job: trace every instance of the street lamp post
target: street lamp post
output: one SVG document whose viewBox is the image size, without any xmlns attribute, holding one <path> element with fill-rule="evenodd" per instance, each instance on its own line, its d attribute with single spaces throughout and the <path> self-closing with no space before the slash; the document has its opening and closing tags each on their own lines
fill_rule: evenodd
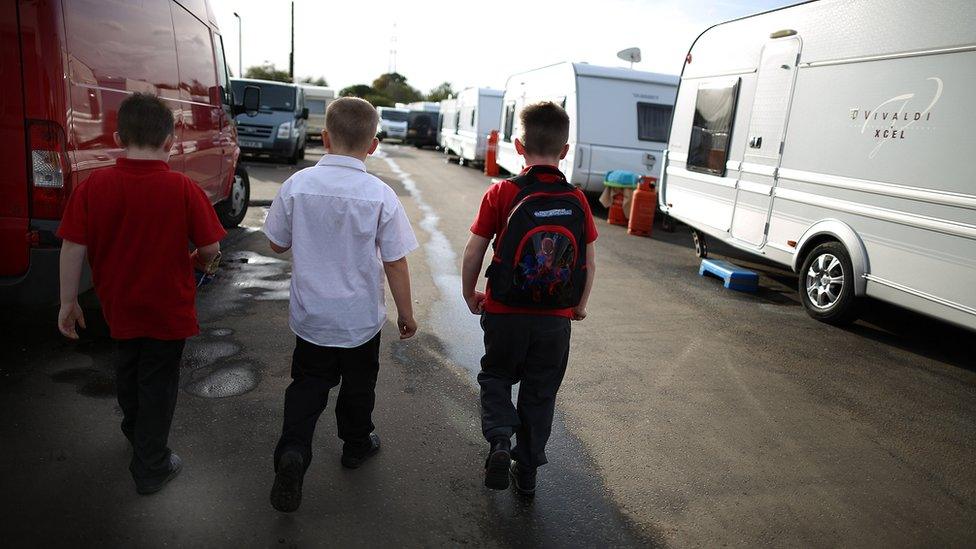
<svg viewBox="0 0 976 549">
<path fill-rule="evenodd" d="M 291 47 L 289 57 L 289 75 L 293 83 L 295 81 L 294 68 L 294 0 L 291 3 Z"/>
<path fill-rule="evenodd" d="M 239 51 L 239 72 L 238 77 L 243 77 L 242 62 L 242 23 L 241 18 L 237 12 L 232 13 L 238 19 L 239 35 L 238 49 Z"/>
</svg>

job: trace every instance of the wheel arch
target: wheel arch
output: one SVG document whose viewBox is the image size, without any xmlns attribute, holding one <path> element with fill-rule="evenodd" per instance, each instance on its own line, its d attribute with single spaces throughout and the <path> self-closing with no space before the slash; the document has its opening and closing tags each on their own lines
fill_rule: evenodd
<svg viewBox="0 0 976 549">
<path fill-rule="evenodd" d="M 798 272 L 808 253 L 820 244 L 829 241 L 836 241 L 844 245 L 850 256 L 853 270 L 855 295 L 860 296 L 864 295 L 866 287 L 866 280 L 864 276 L 870 272 L 869 262 L 867 252 L 862 240 L 848 224 L 836 219 L 826 219 L 816 223 L 807 230 L 798 241 L 792 267 L 794 271 Z"/>
</svg>

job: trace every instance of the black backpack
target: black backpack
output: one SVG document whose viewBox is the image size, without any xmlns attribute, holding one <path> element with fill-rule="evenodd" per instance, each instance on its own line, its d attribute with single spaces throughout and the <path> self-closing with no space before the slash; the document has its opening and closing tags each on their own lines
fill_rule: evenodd
<svg viewBox="0 0 976 549">
<path fill-rule="evenodd" d="M 585 245 L 586 211 L 575 188 L 567 182 L 559 171 L 552 167 L 535 166 L 527 173 L 509 180 L 520 188 L 505 226 L 493 241 L 494 255 L 491 264 L 486 271 L 492 298 L 508 306 L 544 309 L 562 309 L 576 306 L 580 302 L 586 279 L 586 256 Z M 558 175 L 560 182 L 540 182 L 534 175 L 539 173 Z"/>
</svg>

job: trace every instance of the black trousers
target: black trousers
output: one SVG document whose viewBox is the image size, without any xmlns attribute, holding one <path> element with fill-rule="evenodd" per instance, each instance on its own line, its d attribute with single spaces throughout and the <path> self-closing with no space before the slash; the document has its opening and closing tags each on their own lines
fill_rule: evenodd
<svg viewBox="0 0 976 549">
<path fill-rule="evenodd" d="M 303 455 L 306 469 L 311 461 L 314 430 L 319 417 L 327 404 L 330 389 L 341 383 L 335 410 L 339 436 L 344 442 L 343 453 L 357 455 L 365 454 L 370 448 L 369 434 L 375 429 L 371 417 L 375 402 L 375 388 L 379 366 L 379 355 L 380 333 L 358 348 L 325 347 L 316 345 L 296 336 L 291 375 L 293 380 L 285 392 L 284 416 L 282 433 L 273 456 L 276 468 L 280 457 L 285 450 L 296 450 Z"/>
<path fill-rule="evenodd" d="M 481 320 L 484 336 L 485 350 L 478 379 L 481 388 L 482 426 L 483 434 L 488 441 L 500 436 L 509 437 L 514 433 L 516 437 L 516 445 L 513 449 L 513 458 L 521 465 L 533 468 L 547 463 L 545 447 L 551 433 L 556 397 L 567 367 L 571 332 L 570 319 L 561 317 L 540 315 L 495 314 L 485 313 Z M 520 383 L 517 404 L 513 406 L 511 389 L 515 383 Z"/>
<path fill-rule="evenodd" d="M 168 446 L 168 437 L 179 390 L 179 371 L 185 340 L 159 340 L 148 338 L 118 340 L 117 385 L 117 399 L 123 414 L 121 429 L 133 446 L 133 455 L 129 468 L 136 481 L 146 480 L 151 481 L 169 474 L 169 459 L 171 452 Z"/>
</svg>

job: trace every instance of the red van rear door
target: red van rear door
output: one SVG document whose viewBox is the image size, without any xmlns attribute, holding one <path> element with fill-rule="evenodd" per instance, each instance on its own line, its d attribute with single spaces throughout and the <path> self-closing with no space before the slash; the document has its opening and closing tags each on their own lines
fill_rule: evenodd
<svg viewBox="0 0 976 549">
<path fill-rule="evenodd" d="M 0 166 L 4 167 L 0 173 L 0 277 L 23 275 L 29 266 L 29 248 L 27 239 L 28 225 L 28 194 L 29 185 L 27 169 L 28 163 L 26 150 L 23 87 L 22 83 L 17 2 L 0 2 L 0 146 Z"/>
</svg>

